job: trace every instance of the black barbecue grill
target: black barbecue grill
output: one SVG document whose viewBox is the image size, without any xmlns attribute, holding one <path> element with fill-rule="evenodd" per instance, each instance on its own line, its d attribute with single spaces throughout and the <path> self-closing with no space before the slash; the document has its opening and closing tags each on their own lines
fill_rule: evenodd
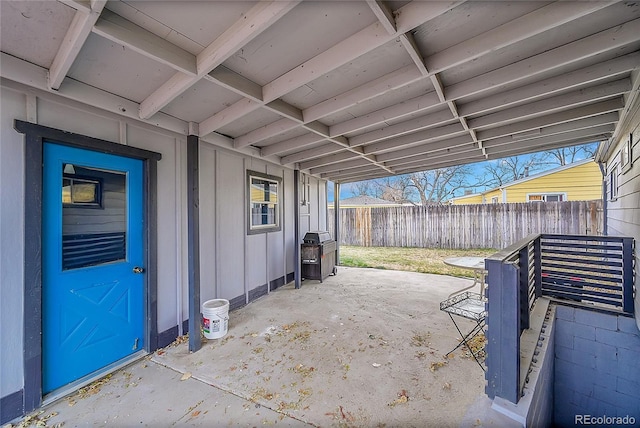
<svg viewBox="0 0 640 428">
<path fill-rule="evenodd" d="M 301 247 L 302 279 L 310 279 L 322 281 L 331 274 L 336 274 L 336 250 L 337 248 L 335 240 L 331 239 L 329 233 L 325 231 L 313 231 L 305 234 Z"/>
</svg>

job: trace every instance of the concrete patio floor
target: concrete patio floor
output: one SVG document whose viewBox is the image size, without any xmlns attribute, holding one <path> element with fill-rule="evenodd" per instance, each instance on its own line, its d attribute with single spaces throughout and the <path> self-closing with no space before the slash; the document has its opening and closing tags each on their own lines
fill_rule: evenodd
<svg viewBox="0 0 640 428">
<path fill-rule="evenodd" d="M 230 314 L 229 332 L 224 338 L 204 341 L 202 350 L 189 354 L 187 343 L 179 341 L 116 373 L 97 387 L 95 393 L 76 394 L 45 407 L 43 416 L 58 412 L 46 421 L 51 426 L 63 421 L 65 426 L 130 426 L 134 425 L 255 426 L 266 425 L 289 426 L 409 427 L 442 426 L 518 426 L 490 408 L 490 401 L 484 394 L 484 371 L 459 348 L 450 359 L 442 356 L 458 344 L 459 336 L 447 314 L 439 311 L 439 303 L 452 292 L 468 285 L 470 280 L 430 274 L 339 267 L 338 274 L 323 281 L 304 281 L 300 291 L 289 284 Z M 474 324 L 462 319 L 462 327 L 469 330 Z"/>
</svg>

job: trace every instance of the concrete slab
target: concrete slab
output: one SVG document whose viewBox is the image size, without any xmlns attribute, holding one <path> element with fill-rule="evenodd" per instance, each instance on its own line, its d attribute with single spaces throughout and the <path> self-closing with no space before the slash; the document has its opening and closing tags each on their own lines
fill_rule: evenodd
<svg viewBox="0 0 640 428">
<path fill-rule="evenodd" d="M 204 341 L 201 351 L 189 353 L 187 344 L 178 342 L 149 356 L 76 394 L 45 407 L 41 419 L 58 412 L 46 421 L 49 427 L 64 421 L 64 426 L 168 426 L 180 424 L 199 426 L 347 426 L 352 427 L 505 426 L 504 417 L 490 408 L 491 401 L 484 396 L 484 373 L 472 358 L 458 350 L 451 359 L 443 355 L 457 345 L 459 336 L 447 314 L 439 311 L 439 303 L 452 292 L 468 285 L 470 280 L 417 273 L 339 267 L 338 275 L 323 282 L 305 281 L 298 291 L 290 284 L 230 314 L 229 332 L 224 338 Z M 463 328 L 471 328 L 474 323 L 461 320 Z"/>
<path fill-rule="evenodd" d="M 305 281 L 299 291 L 289 285 L 231 314 L 229 332 L 225 338 L 207 341 L 200 352 L 190 354 L 185 343 L 153 355 L 154 361 L 184 373 L 189 372 L 197 379 L 315 426 L 347 425 L 352 426 L 459 426 L 468 408 L 484 393 L 484 373 L 474 361 L 458 352 L 446 359 L 442 356 L 458 344 L 459 336 L 447 314 L 439 311 L 439 303 L 452 292 L 468 285 L 469 280 L 429 274 L 340 267 L 337 276 L 328 278 L 324 283 Z M 460 320 L 463 326 L 470 329 L 474 323 Z"/>
</svg>

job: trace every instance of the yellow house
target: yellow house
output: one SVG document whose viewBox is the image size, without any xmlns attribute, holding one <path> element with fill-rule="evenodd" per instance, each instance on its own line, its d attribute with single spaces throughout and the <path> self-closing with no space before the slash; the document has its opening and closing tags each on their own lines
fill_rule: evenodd
<svg viewBox="0 0 640 428">
<path fill-rule="evenodd" d="M 544 201 L 549 202 L 602 199 L 602 175 L 598 165 L 597 165 L 592 158 L 577 162 L 517 180 L 495 188 L 479 193 L 453 198 L 448 202 L 457 205 L 470 204 L 527 202 Z"/>
</svg>

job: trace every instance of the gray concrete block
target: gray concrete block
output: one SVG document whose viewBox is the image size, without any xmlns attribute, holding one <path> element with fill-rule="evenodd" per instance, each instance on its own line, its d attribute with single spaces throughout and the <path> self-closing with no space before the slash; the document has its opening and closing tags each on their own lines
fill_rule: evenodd
<svg viewBox="0 0 640 428">
<path fill-rule="evenodd" d="M 637 409 L 637 397 L 633 397 L 629 395 L 621 393 L 615 390 L 597 385 L 595 385 L 593 389 L 595 398 L 600 401 L 616 408 L 626 408 L 633 403 L 635 404 L 635 408 Z"/>
<path fill-rule="evenodd" d="M 617 384 L 617 378 L 609 373 L 599 372 L 595 372 L 592 381 L 597 385 L 607 388 L 611 389 L 616 390 Z"/>
<path fill-rule="evenodd" d="M 620 348 L 618 351 L 618 362 L 621 367 L 631 373 L 640 373 L 640 356 L 637 352 L 624 348 Z"/>
<path fill-rule="evenodd" d="M 631 379 L 619 377 L 616 380 L 616 391 L 636 398 L 637 402 L 640 402 L 640 376 L 636 373 Z"/>
<path fill-rule="evenodd" d="M 608 330 L 609 329 L 596 328 L 595 330 L 597 342 L 621 348 L 629 349 L 633 351 L 640 352 L 640 339 L 634 335 L 625 332 Z"/>
<path fill-rule="evenodd" d="M 555 331 L 554 339 L 556 344 L 559 345 L 570 348 L 574 347 L 573 343 L 573 339 L 575 335 L 573 326 L 577 324 L 568 322 L 561 321 L 557 322 L 554 329 Z"/>
<path fill-rule="evenodd" d="M 583 309 L 575 309 L 575 322 L 586 325 L 616 331 L 618 327 L 618 323 L 617 316 Z"/>
<path fill-rule="evenodd" d="M 574 320 L 575 308 L 570 307 L 561 305 L 557 305 L 556 308 L 556 318 L 560 320 L 567 320 L 573 322 Z"/>
<path fill-rule="evenodd" d="M 574 391 L 586 395 L 592 395 L 594 392 L 594 384 L 593 379 L 596 374 L 595 370 L 585 369 L 574 364 L 566 364 L 561 367 L 557 367 L 555 381 L 557 387 L 567 388 L 571 393 L 564 399 L 570 400 Z"/>
<path fill-rule="evenodd" d="M 624 332 L 636 335 L 640 339 L 640 330 L 639 330 L 635 319 L 631 317 L 619 316 L 617 320 L 618 324 L 618 330 Z"/>
<path fill-rule="evenodd" d="M 576 364 L 586 368 L 596 368 L 596 359 L 595 355 L 581 352 L 577 352 L 570 348 L 559 346 L 556 342 L 555 347 L 555 354 L 556 360 L 555 364 L 560 364 L 563 362 L 568 362 Z"/>
</svg>

